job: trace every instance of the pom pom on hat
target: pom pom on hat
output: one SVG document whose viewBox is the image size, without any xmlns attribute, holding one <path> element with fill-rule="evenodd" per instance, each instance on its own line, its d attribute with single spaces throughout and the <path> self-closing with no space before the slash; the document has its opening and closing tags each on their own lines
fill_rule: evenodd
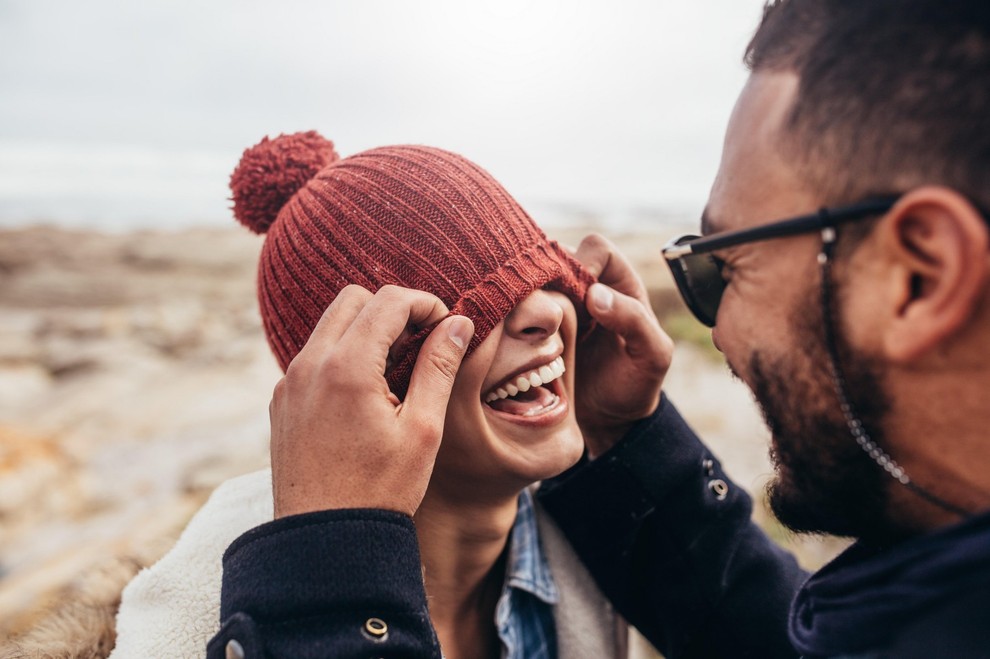
<svg viewBox="0 0 990 659">
<path fill-rule="evenodd" d="M 245 150 L 237 167 L 230 178 L 234 214 L 237 220 L 259 235 L 266 233 L 287 201 L 323 168 L 339 159 L 332 142 L 313 131 L 284 135 L 271 139 L 264 137 L 257 145 Z"/>
</svg>

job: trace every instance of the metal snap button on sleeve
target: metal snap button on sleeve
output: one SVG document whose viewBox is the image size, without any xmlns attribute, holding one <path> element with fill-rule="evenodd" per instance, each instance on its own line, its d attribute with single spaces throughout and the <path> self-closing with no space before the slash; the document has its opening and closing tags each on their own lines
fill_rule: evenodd
<svg viewBox="0 0 990 659">
<path fill-rule="evenodd" d="M 708 482 L 709 489 L 716 495 L 716 499 L 720 501 L 724 500 L 728 496 L 729 488 L 725 481 L 721 479 L 714 479 Z"/>
<path fill-rule="evenodd" d="M 373 617 L 368 619 L 365 623 L 362 631 L 372 640 L 379 642 L 383 641 L 387 638 L 388 632 L 388 626 L 386 622 L 379 618 Z"/>
</svg>

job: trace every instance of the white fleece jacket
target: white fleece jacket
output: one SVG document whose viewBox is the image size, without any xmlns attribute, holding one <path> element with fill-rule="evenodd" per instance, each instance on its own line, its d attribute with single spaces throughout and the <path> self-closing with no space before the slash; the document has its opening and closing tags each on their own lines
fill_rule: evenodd
<svg viewBox="0 0 990 659">
<path fill-rule="evenodd" d="M 218 631 L 223 552 L 232 541 L 248 530 L 273 519 L 271 470 L 263 470 L 229 480 L 220 486 L 191 521 L 173 548 L 154 565 L 141 571 L 125 588 L 117 618 L 117 643 L 109 659 L 156 658 L 203 658 L 208 640 Z M 630 657 L 625 623 L 613 610 L 554 523 L 537 504 L 536 509 L 541 542 L 560 595 L 555 611 L 560 659 L 620 659 Z"/>
</svg>

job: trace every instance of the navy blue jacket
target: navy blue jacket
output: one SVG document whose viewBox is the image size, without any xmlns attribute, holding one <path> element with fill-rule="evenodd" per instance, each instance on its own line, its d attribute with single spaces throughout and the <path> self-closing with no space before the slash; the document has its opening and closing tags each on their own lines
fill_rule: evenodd
<svg viewBox="0 0 990 659">
<path fill-rule="evenodd" d="M 729 657 L 797 657 L 792 643 L 805 648 L 806 656 L 857 659 L 990 656 L 990 513 L 887 548 L 857 544 L 808 581 L 791 556 L 777 548 L 750 520 L 751 499 L 731 481 L 665 398 L 656 413 L 638 424 L 617 446 L 594 462 L 585 462 L 543 486 L 539 495 L 617 609 L 670 659 Z M 287 517 L 253 529 L 236 540 L 225 553 L 220 629 L 209 645 L 209 659 L 236 657 L 440 657 L 440 650 L 428 615 L 415 529 L 409 516 L 378 510 L 342 510 Z M 788 610 L 800 587 L 792 615 L 788 640 Z"/>
</svg>

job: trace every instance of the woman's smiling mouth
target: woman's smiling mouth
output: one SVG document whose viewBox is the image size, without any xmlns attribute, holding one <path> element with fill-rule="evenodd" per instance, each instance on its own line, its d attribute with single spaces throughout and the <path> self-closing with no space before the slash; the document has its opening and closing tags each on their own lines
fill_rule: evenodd
<svg viewBox="0 0 990 659">
<path fill-rule="evenodd" d="M 565 371 L 563 358 L 559 356 L 543 365 L 513 376 L 500 384 L 484 396 L 485 403 L 494 410 L 506 415 L 529 418 L 541 416 L 551 412 L 562 405 L 562 389 L 557 381 Z"/>
</svg>

